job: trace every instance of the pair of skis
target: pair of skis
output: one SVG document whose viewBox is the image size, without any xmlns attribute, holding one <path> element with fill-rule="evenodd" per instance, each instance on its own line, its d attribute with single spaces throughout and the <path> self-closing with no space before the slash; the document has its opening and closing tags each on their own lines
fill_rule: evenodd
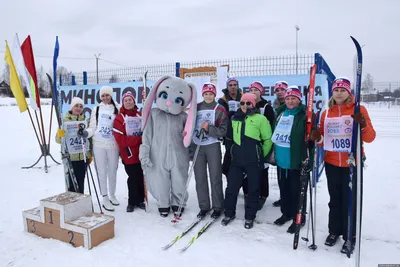
<svg viewBox="0 0 400 267">
<path fill-rule="evenodd" d="M 355 265 L 360 267 L 361 233 L 362 211 L 362 190 L 363 185 L 362 164 L 362 158 L 361 154 L 362 150 L 362 138 L 360 124 L 353 122 L 352 147 L 349 156 L 350 171 L 348 193 L 348 220 L 347 231 L 346 252 L 348 258 L 350 258 L 352 252 L 353 226 L 352 224 L 354 215 L 353 212 L 353 177 L 356 171 L 356 210 L 356 220 L 355 257 Z M 360 113 L 360 104 L 362 69 L 362 50 L 360 45 L 355 38 L 351 37 L 356 47 L 357 53 L 356 80 L 354 114 Z"/>
<path fill-rule="evenodd" d="M 304 152 L 302 164 L 300 174 L 300 193 L 298 205 L 298 210 L 295 221 L 296 226 L 294 236 L 293 245 L 293 249 L 297 249 L 299 240 L 300 230 L 302 222 L 302 218 L 304 215 L 304 201 L 306 197 L 307 193 L 307 188 L 309 177 L 310 169 L 309 165 L 310 161 L 309 152 L 309 144 L 310 136 L 313 124 L 314 89 L 315 85 L 316 69 L 316 65 L 314 64 L 311 69 L 310 76 L 310 83 L 308 91 L 306 115 L 306 120 L 304 144 Z M 309 247 L 314 250 L 317 248 L 313 239 L 313 245 Z"/>
<path fill-rule="evenodd" d="M 173 239 L 170 243 L 163 247 L 164 251 L 170 248 L 171 247 L 184 236 L 187 234 L 199 224 L 204 218 L 205 217 L 201 218 L 197 218 L 182 232 Z M 203 226 L 192 238 L 181 250 L 180 248 L 180 252 L 184 252 L 212 225 L 217 219 L 218 218 L 212 218 L 206 222 Z"/>
<path fill-rule="evenodd" d="M 71 179 L 75 192 L 79 192 L 79 187 L 77 181 L 71 162 L 69 153 L 67 147 L 65 143 L 65 138 L 61 136 L 61 150 L 62 160 L 64 168 L 64 174 L 65 182 L 68 188 L 69 181 L 69 176 Z M 52 93 L 52 98 L 56 114 L 58 125 L 61 130 L 63 123 L 63 116 L 61 110 L 61 95 L 59 91 L 58 96 L 58 98 L 54 92 L 58 92 L 57 88 L 53 88 Z M 50 75 L 46 73 L 47 77 L 49 81 L 50 85 L 53 85 L 53 81 Z M 66 188 L 67 191 L 69 189 L 67 188 Z"/>
</svg>

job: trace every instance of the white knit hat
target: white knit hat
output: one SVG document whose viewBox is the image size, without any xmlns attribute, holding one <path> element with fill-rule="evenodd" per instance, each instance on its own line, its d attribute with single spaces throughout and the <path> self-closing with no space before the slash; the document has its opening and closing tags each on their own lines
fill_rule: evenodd
<svg viewBox="0 0 400 267">
<path fill-rule="evenodd" d="M 73 97 L 72 101 L 71 99 L 70 110 L 72 110 L 72 109 L 75 105 L 80 104 L 83 106 L 84 104 L 83 100 L 81 98 L 77 97 Z"/>
<path fill-rule="evenodd" d="M 100 89 L 100 98 L 103 94 L 107 94 L 111 96 L 112 96 L 113 92 L 113 88 L 110 86 L 102 86 Z"/>
</svg>

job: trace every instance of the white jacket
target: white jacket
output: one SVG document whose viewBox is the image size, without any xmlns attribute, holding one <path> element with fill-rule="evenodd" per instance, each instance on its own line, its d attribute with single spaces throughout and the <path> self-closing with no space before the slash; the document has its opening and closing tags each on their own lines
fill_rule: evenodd
<svg viewBox="0 0 400 267">
<path fill-rule="evenodd" d="M 115 140 L 113 134 L 113 123 L 116 116 L 114 113 L 114 105 L 110 104 L 104 104 L 102 101 L 99 105 L 99 110 L 98 119 L 99 121 L 96 120 L 96 116 L 97 106 L 93 108 L 91 115 L 89 126 L 87 130 L 88 132 L 88 137 L 92 137 L 94 146 L 107 149 L 118 149 L 118 145 Z M 120 107 L 116 102 L 116 106 L 119 112 Z"/>
</svg>

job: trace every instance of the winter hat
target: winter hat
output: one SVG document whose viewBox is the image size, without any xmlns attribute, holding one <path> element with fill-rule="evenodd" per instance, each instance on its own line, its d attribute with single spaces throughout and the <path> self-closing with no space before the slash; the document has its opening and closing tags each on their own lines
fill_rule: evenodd
<svg viewBox="0 0 400 267">
<path fill-rule="evenodd" d="M 250 93 L 245 93 L 247 94 L 243 94 L 241 98 L 240 102 L 246 102 L 248 101 L 252 103 L 253 107 L 257 106 L 256 105 L 256 96 L 254 94 Z"/>
<path fill-rule="evenodd" d="M 249 89 L 254 88 L 258 89 L 259 90 L 261 95 L 263 95 L 264 91 L 264 88 L 261 82 L 260 81 L 256 81 L 252 83 L 251 83 L 249 87 Z"/>
<path fill-rule="evenodd" d="M 77 97 L 73 97 L 71 101 L 70 108 L 71 111 L 72 109 L 75 105 L 80 104 L 83 106 L 84 104 L 83 100 L 81 98 Z"/>
<path fill-rule="evenodd" d="M 228 86 L 231 81 L 235 81 L 239 87 L 239 82 L 238 81 L 235 77 L 231 77 L 227 79 L 226 83 L 226 87 L 228 87 Z"/>
<path fill-rule="evenodd" d="M 298 87 L 299 86 L 292 85 L 291 87 L 290 85 L 286 91 L 286 93 L 285 98 L 289 96 L 293 96 L 298 98 L 301 102 L 302 98 L 302 94 Z"/>
<path fill-rule="evenodd" d="M 285 81 L 279 81 L 275 83 L 274 89 L 275 93 L 277 89 L 282 88 L 286 90 L 288 89 L 288 83 Z"/>
<path fill-rule="evenodd" d="M 209 92 L 213 93 L 216 97 L 216 86 L 212 83 L 204 83 L 203 87 L 202 88 L 202 95 L 203 97 L 204 93 Z"/>
<path fill-rule="evenodd" d="M 349 94 L 350 95 L 352 95 L 351 90 L 351 84 L 349 79 L 344 77 L 340 77 L 335 79 L 332 85 L 332 91 L 333 91 L 337 88 L 342 88 L 346 90 Z"/>
<path fill-rule="evenodd" d="M 133 94 L 129 91 L 127 92 L 124 94 L 123 94 L 122 98 L 122 102 L 124 102 L 124 99 L 127 97 L 131 97 L 134 101 L 136 104 L 136 100 Z"/>
<path fill-rule="evenodd" d="M 111 96 L 112 96 L 113 92 L 113 88 L 110 86 L 102 86 L 100 89 L 100 96 L 104 95 L 102 94 L 107 94 Z"/>
</svg>

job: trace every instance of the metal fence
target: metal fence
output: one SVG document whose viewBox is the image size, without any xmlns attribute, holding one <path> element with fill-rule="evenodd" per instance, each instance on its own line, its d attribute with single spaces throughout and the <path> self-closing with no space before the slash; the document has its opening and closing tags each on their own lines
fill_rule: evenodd
<svg viewBox="0 0 400 267">
<path fill-rule="evenodd" d="M 126 68 L 105 69 L 96 71 L 88 71 L 81 73 L 72 73 L 60 76 L 60 84 L 64 85 L 108 83 L 113 82 L 125 82 L 141 80 L 143 74 L 147 69 L 148 73 L 148 79 L 155 80 L 165 75 L 175 76 L 179 76 L 179 69 L 184 68 L 209 67 L 214 67 L 226 65 L 229 66 L 229 76 L 234 76 L 238 77 L 243 76 L 283 75 L 308 74 L 311 66 L 317 61 L 321 61 L 322 57 L 318 54 L 307 54 L 296 57 L 295 55 L 279 56 L 268 56 L 248 58 L 225 59 L 196 61 L 192 62 L 177 62 L 168 64 L 148 65 Z"/>
</svg>

